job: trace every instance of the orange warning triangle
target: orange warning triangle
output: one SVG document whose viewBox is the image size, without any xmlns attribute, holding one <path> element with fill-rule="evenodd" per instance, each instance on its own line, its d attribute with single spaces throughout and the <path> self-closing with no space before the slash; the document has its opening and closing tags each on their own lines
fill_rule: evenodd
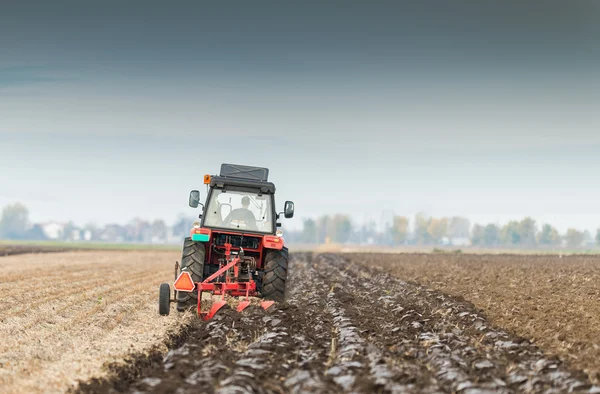
<svg viewBox="0 0 600 394">
<path fill-rule="evenodd" d="M 190 292 L 194 290 L 195 286 L 194 281 L 193 283 L 190 273 L 185 271 L 180 273 L 173 286 L 175 290 L 179 291 Z"/>
</svg>

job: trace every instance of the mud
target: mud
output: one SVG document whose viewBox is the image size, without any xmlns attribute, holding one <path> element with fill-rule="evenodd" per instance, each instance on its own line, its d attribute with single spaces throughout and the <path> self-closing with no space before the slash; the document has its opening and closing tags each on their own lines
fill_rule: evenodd
<svg viewBox="0 0 600 394">
<path fill-rule="evenodd" d="M 333 254 L 316 255 L 294 255 L 290 267 L 288 301 L 265 312 L 258 308 L 249 309 L 240 314 L 232 310 L 222 310 L 212 321 L 196 323 L 190 330 L 188 340 L 159 359 L 154 357 L 132 376 L 127 377 L 114 373 L 111 379 L 81 385 L 80 392 L 175 393 L 285 393 L 324 392 L 446 393 L 581 392 L 600 393 L 600 388 L 591 385 L 584 373 L 572 369 L 557 359 L 546 355 L 531 343 L 492 326 L 481 312 L 468 302 L 400 280 L 383 272 L 369 269 Z"/>
</svg>

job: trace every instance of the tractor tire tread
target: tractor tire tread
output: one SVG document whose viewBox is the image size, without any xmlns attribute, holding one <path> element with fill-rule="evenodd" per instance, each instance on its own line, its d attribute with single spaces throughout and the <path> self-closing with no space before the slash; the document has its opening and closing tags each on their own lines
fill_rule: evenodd
<svg viewBox="0 0 600 394">
<path fill-rule="evenodd" d="M 181 271 L 186 271 L 190 273 L 194 282 L 201 282 L 203 278 L 205 251 L 205 247 L 203 243 L 193 241 L 189 238 L 185 238 L 182 252 Z M 196 304 L 198 295 L 196 291 L 192 292 L 181 292 L 177 292 L 177 311 L 184 311 L 191 306 Z"/>
<path fill-rule="evenodd" d="M 262 287 L 261 292 L 265 300 L 271 300 L 279 302 L 284 302 L 287 276 L 287 272 L 289 257 L 287 248 L 284 248 L 280 251 L 274 250 L 267 252 L 265 259 L 264 272 L 262 279 Z"/>
<path fill-rule="evenodd" d="M 286 281 L 287 277 L 287 270 L 281 269 L 283 268 L 277 267 L 279 268 L 269 271 L 270 275 L 264 275 L 263 278 L 263 284 L 267 284 L 279 279 L 283 281 Z"/>
<path fill-rule="evenodd" d="M 167 283 L 161 283 L 159 289 L 159 314 L 163 316 L 169 315 L 170 311 L 170 285 Z"/>
</svg>

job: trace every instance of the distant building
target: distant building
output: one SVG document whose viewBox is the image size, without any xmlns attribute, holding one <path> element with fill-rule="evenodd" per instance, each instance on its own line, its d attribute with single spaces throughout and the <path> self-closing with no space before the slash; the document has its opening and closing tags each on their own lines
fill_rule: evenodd
<svg viewBox="0 0 600 394">
<path fill-rule="evenodd" d="M 51 240 L 55 240 L 62 239 L 64 235 L 65 225 L 57 222 L 51 222 L 45 223 L 40 225 L 44 234 L 47 238 Z"/>
<path fill-rule="evenodd" d="M 99 234 L 99 239 L 106 242 L 124 242 L 127 236 L 127 229 L 123 226 L 116 224 L 107 224 L 101 231 L 100 236 Z"/>
<path fill-rule="evenodd" d="M 73 229 L 71 232 L 70 240 L 75 241 L 80 241 L 81 239 L 81 231 L 78 229 Z"/>
<path fill-rule="evenodd" d="M 468 246 L 472 243 L 470 243 L 470 239 L 466 237 L 455 237 L 451 238 L 445 237 L 442 240 L 443 245 L 454 246 L 459 246 L 461 247 Z"/>
<path fill-rule="evenodd" d="M 587 248 L 594 248 L 596 245 L 596 241 L 592 239 L 588 240 L 585 240 L 582 245 L 583 246 Z"/>
</svg>

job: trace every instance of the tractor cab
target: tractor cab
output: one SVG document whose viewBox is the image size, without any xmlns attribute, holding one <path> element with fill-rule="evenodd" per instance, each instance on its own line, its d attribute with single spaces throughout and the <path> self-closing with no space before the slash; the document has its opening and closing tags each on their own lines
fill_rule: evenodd
<svg viewBox="0 0 600 394">
<path fill-rule="evenodd" d="M 201 311 L 202 291 L 216 295 L 245 296 L 246 300 L 240 303 L 242 311 L 249 303 L 248 297 L 261 297 L 268 301 L 263 307 L 271 305 L 273 301 L 284 301 L 288 254 L 278 219 L 282 214 L 286 219 L 294 216 L 294 203 L 286 200 L 283 212 L 277 213 L 275 201 L 275 185 L 268 181 L 269 170 L 265 168 L 226 164 L 222 164 L 220 175 L 204 175 L 204 182 L 207 186 L 207 196 L 204 204 L 200 204 L 200 191 L 192 190 L 189 197 L 189 207 L 196 208 L 202 205 L 203 211 L 190 229 L 190 237 L 185 239 L 181 263 L 176 269 L 176 279 L 173 287 L 176 292 L 177 309 L 183 311 L 190 302 L 196 303 L 198 314 L 209 319 L 225 303 L 224 299 L 214 304 L 209 313 Z M 169 311 L 165 305 L 162 310 Z"/>
<path fill-rule="evenodd" d="M 263 193 L 258 189 L 240 187 L 232 186 L 220 188 L 214 187 L 210 190 L 202 220 L 203 227 L 244 232 L 254 232 L 264 234 L 273 234 L 276 226 L 275 221 L 276 216 L 274 208 L 274 199 L 273 194 L 267 193 Z"/>
<path fill-rule="evenodd" d="M 222 164 L 220 176 L 205 175 L 204 182 L 207 186 L 208 194 L 204 206 L 204 213 L 200 215 L 202 227 L 238 232 L 251 232 L 261 234 L 276 234 L 277 232 L 279 214 L 276 212 L 274 196 L 275 192 L 275 185 L 268 181 L 268 169 L 263 168 L 226 164 Z M 200 193 L 197 189 L 190 192 L 189 205 L 194 208 L 199 207 Z M 283 214 L 287 218 L 293 217 L 294 211 L 294 204 L 290 201 L 286 201 Z"/>
</svg>

